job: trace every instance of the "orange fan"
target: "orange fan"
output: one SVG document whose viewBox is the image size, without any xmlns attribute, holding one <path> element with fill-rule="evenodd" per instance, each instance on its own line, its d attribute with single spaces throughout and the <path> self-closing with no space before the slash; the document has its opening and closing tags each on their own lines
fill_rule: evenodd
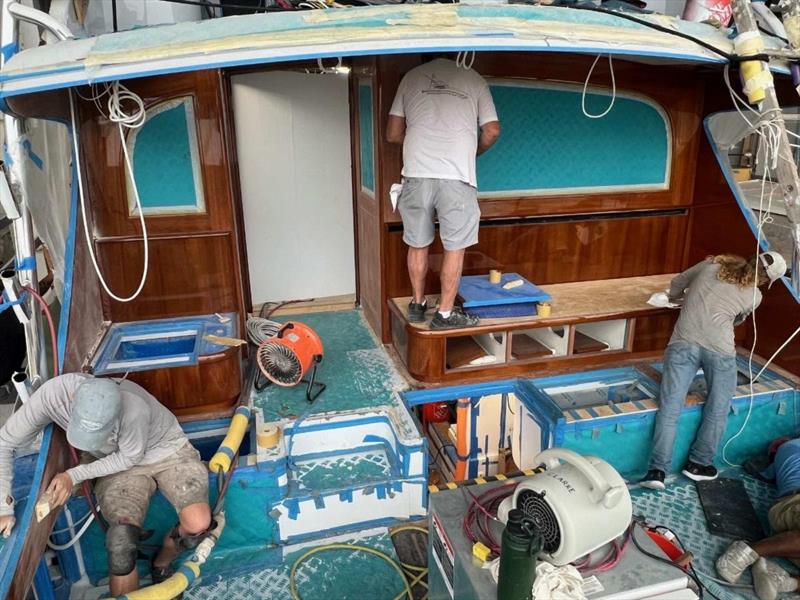
<svg viewBox="0 0 800 600">
<path fill-rule="evenodd" d="M 282 387 L 293 387 L 302 382 L 307 383 L 306 397 L 309 402 L 313 402 L 325 389 L 326 385 L 315 381 L 317 368 L 322 360 L 324 351 L 322 342 L 317 333 L 308 326 L 299 322 L 291 321 L 284 324 L 274 336 L 262 342 L 258 348 L 256 358 L 260 370 L 269 381 Z M 311 370 L 310 380 L 303 378 Z"/>
</svg>

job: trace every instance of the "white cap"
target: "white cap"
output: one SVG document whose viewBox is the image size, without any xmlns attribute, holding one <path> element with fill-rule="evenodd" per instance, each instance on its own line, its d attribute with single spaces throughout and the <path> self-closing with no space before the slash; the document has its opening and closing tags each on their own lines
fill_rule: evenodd
<svg viewBox="0 0 800 600">
<path fill-rule="evenodd" d="M 771 251 L 760 254 L 759 259 L 765 270 L 770 282 L 768 289 L 777 280 L 784 276 L 787 270 L 787 265 L 785 260 L 779 252 Z"/>
</svg>

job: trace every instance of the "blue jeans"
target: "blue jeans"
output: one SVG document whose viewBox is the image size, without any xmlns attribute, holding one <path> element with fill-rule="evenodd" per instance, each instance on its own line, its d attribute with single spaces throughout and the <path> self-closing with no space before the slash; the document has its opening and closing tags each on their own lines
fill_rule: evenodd
<svg viewBox="0 0 800 600">
<path fill-rule="evenodd" d="M 713 352 L 698 345 L 686 342 L 676 342 L 668 346 L 664 356 L 663 375 L 660 390 L 658 411 L 649 468 L 670 472 L 677 425 L 690 386 L 699 368 L 703 367 L 708 389 L 708 393 L 703 411 L 702 422 L 690 450 L 689 460 L 701 465 L 712 465 L 720 441 L 726 426 L 731 400 L 735 392 L 737 380 L 736 356 Z"/>
</svg>

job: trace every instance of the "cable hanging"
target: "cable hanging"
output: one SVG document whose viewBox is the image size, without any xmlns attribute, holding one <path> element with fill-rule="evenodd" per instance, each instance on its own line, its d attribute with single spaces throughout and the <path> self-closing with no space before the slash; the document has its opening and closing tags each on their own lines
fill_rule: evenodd
<svg viewBox="0 0 800 600">
<path fill-rule="evenodd" d="M 586 97 L 588 85 L 596 66 L 602 55 L 598 54 L 591 67 L 584 82 L 581 100 L 581 108 L 584 115 L 591 119 L 599 119 L 605 117 L 612 109 L 615 103 L 616 97 L 616 86 L 615 75 L 612 56 L 608 53 L 608 59 L 612 88 L 612 94 L 610 102 L 608 106 L 602 113 L 596 114 L 591 114 L 587 111 L 586 104 Z"/>
<path fill-rule="evenodd" d="M 89 229 L 87 216 L 85 192 L 81 164 L 74 97 L 71 89 L 69 94 L 73 149 L 76 169 L 79 195 L 83 225 L 88 251 L 93 267 L 104 290 L 112 299 L 123 303 L 132 301 L 140 295 L 147 279 L 149 263 L 149 243 L 146 225 L 140 198 L 126 141 L 124 129 L 139 129 L 147 119 L 143 100 L 136 94 L 117 81 L 106 85 L 99 94 L 95 93 L 91 98 L 81 98 L 93 102 L 100 113 L 112 122 L 117 124 L 126 172 L 133 193 L 142 231 L 144 250 L 142 274 L 137 288 L 132 294 L 126 297 L 119 296 L 112 291 L 104 277 L 98 263 Z M 104 110 L 101 100 L 108 95 L 107 103 Z M 133 110 L 124 108 L 133 104 Z"/>
</svg>

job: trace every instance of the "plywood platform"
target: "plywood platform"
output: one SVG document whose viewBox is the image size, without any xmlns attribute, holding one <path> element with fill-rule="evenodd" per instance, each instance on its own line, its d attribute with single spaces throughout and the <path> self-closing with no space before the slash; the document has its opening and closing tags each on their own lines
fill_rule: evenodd
<svg viewBox="0 0 800 600">
<path fill-rule="evenodd" d="M 482 331 L 495 330 L 513 325 L 536 327 L 555 325 L 569 322 L 573 323 L 591 320 L 629 317 L 658 310 L 647 304 L 647 300 L 654 293 L 666 290 L 675 274 L 664 274 L 659 275 L 546 285 L 539 286 L 552 296 L 552 311 L 549 317 L 532 316 L 491 319 L 482 319 L 477 327 L 461 330 L 465 333 L 477 333 Z M 431 330 L 429 325 L 438 296 L 428 296 L 428 304 L 431 308 L 424 323 L 412 323 L 408 323 L 408 306 L 411 297 L 395 298 L 390 301 L 390 309 L 422 334 L 427 335 L 452 335 L 452 331 Z"/>
</svg>

